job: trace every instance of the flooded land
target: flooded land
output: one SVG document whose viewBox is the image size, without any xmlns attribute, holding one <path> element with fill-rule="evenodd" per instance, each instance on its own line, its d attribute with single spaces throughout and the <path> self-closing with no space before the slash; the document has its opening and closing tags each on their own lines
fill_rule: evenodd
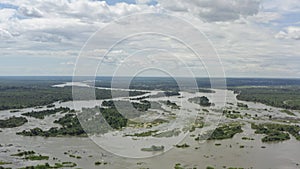
<svg viewBox="0 0 300 169">
<path fill-rule="evenodd" d="M 120 94 L 116 97 L 110 97 L 92 100 L 70 100 L 54 101 L 49 104 L 19 108 L 4 109 L 0 111 L 0 125 L 1 129 L 0 136 L 0 168 L 22 168 L 33 166 L 30 168 L 82 168 L 86 169 L 99 168 L 105 168 L 114 169 L 118 168 L 139 169 L 149 168 L 153 169 L 168 168 L 184 169 L 193 168 L 224 168 L 291 169 L 300 168 L 300 111 L 291 106 L 287 107 L 279 106 L 272 102 L 264 102 L 259 99 L 255 100 L 251 97 L 247 97 L 240 93 L 246 90 L 245 88 L 217 89 L 203 88 L 191 91 L 185 91 L 142 89 L 113 89 L 105 87 L 97 87 L 93 90 L 113 90 Z M 73 85 L 90 88 L 89 83 L 63 83 L 50 86 L 57 89 L 69 87 Z M 132 93 L 126 96 L 125 92 Z M 286 100 L 287 103 L 293 100 Z"/>
</svg>

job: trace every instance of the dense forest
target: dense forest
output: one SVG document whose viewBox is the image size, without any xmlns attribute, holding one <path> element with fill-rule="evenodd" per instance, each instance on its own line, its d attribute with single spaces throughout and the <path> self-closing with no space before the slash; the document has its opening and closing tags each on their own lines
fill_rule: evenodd
<svg viewBox="0 0 300 169">
<path fill-rule="evenodd" d="M 52 87 L 52 85 L 63 83 L 65 81 L 56 81 L 48 80 L 50 81 L 42 80 L 6 80 L 0 79 L 0 110 L 13 109 L 19 109 L 23 108 L 41 106 L 48 105 L 54 102 L 59 101 L 69 101 L 73 100 L 72 93 L 72 87 Z M 108 99 L 112 98 L 110 90 L 100 89 L 95 90 L 96 99 Z M 135 96 L 145 94 L 145 92 L 132 91 L 128 94 L 131 96 Z M 119 91 L 115 97 L 125 96 L 129 93 L 125 91 Z M 82 88 L 76 88 L 84 90 L 83 86 Z"/>
<path fill-rule="evenodd" d="M 276 107 L 280 107 L 282 108 L 299 110 L 300 108 L 300 87 L 292 86 L 288 86 L 286 87 L 253 87 L 233 88 L 233 89 L 238 95 L 237 94 L 237 99 L 246 101 L 259 102 L 268 105 Z"/>
</svg>

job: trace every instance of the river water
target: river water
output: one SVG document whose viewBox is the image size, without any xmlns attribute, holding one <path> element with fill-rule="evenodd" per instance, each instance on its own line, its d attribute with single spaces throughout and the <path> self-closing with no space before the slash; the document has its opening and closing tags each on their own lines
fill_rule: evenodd
<svg viewBox="0 0 300 169">
<path fill-rule="evenodd" d="M 206 122 L 204 129 L 197 129 L 194 133 L 182 132 L 178 137 L 159 139 L 150 137 L 148 138 L 132 139 L 131 137 L 123 137 L 124 133 L 129 132 L 133 129 L 126 129 L 120 132 L 109 133 L 101 136 L 92 136 L 91 138 L 71 137 L 48 138 L 38 137 L 25 137 L 14 134 L 20 131 L 38 127 L 46 129 L 56 125 L 51 122 L 63 116 L 59 114 L 50 116 L 42 120 L 26 117 L 30 121 L 21 127 L 3 129 L 0 133 L 0 161 L 8 161 L 13 163 L 5 166 L 15 168 L 47 162 L 51 164 L 61 161 L 71 161 L 76 163 L 78 168 L 92 169 L 93 168 L 104 168 L 117 169 L 121 168 L 136 169 L 142 168 L 165 169 L 174 168 L 176 163 L 181 163 L 183 167 L 191 168 L 195 167 L 200 168 L 204 168 L 207 166 L 212 166 L 216 168 L 231 167 L 255 168 L 260 169 L 291 169 L 300 168 L 300 142 L 291 137 L 290 140 L 278 143 L 262 143 L 261 140 L 262 135 L 255 134 L 250 125 L 251 120 L 244 119 L 240 121 L 246 124 L 243 127 L 244 132 L 236 135 L 231 139 L 199 142 L 195 141 L 191 134 L 200 133 L 217 126 L 217 124 L 230 121 L 229 119 L 225 119 L 218 110 L 224 107 L 231 107 L 236 110 L 236 98 L 232 91 L 225 91 L 226 95 L 224 100 L 224 90 L 216 90 L 216 93 L 197 93 L 181 92 L 182 97 L 172 96 L 174 97 L 152 98 L 148 100 L 155 101 L 170 100 L 181 106 L 181 110 L 172 110 L 166 106 L 161 108 L 167 111 L 171 111 L 175 113 L 178 120 L 173 123 L 173 125 L 165 126 L 169 129 L 182 128 L 189 123 L 188 119 L 194 119 L 200 112 L 201 107 L 186 100 L 196 96 L 207 96 L 216 105 L 208 109 L 210 113 L 204 114 Z M 256 114 L 262 118 L 256 122 L 265 122 L 270 114 L 276 117 L 283 117 L 288 116 L 281 113 L 280 109 L 257 103 L 247 102 L 243 102 L 249 106 L 250 110 L 239 110 L 243 113 L 246 112 L 253 115 Z M 48 161 L 26 161 L 9 155 L 17 153 L 17 150 L 33 150 L 39 154 L 51 156 Z M 93 107 L 102 103 L 99 100 L 97 101 L 80 101 L 72 102 L 54 103 L 56 107 L 60 106 L 74 108 L 79 110 L 83 107 Z M 0 111 L 0 120 L 11 116 L 18 116 L 22 113 L 35 110 L 35 108 L 20 109 L 20 112 L 11 113 L 10 110 Z M 143 152 L 139 150 L 150 145 L 164 145 L 166 148 L 164 152 Z M 182 149 L 173 147 L 179 143 L 188 143 L 190 147 Z M 95 161 L 100 161 L 107 162 L 107 165 L 94 166 Z M 243 136 L 254 138 L 254 140 L 241 140 Z M 69 154 L 82 157 L 79 159 L 70 157 Z M 116 98 L 119 100 L 125 100 L 129 98 Z M 44 107 L 36 110 L 38 110 L 47 109 Z M 149 94 L 157 94 L 157 91 L 154 92 Z M 299 117 L 299 112 L 294 113 Z M 53 159 L 54 156 L 59 160 Z M 219 146 L 215 145 L 218 142 Z"/>
</svg>

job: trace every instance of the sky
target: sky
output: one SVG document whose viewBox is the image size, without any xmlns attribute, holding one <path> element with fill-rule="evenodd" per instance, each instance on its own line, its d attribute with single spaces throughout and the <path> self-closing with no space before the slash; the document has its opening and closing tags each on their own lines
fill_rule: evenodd
<svg viewBox="0 0 300 169">
<path fill-rule="evenodd" d="M 300 5 L 299 0 L 108 0 L 104 1 L 86 0 L 0 0 L 0 76 L 72 76 L 75 71 L 83 71 L 82 75 L 132 75 L 143 74 L 151 76 L 221 76 L 219 71 L 223 71 L 225 77 L 247 77 L 300 78 Z M 115 44 L 111 51 L 109 44 Z M 212 48 L 216 54 L 210 53 Z M 191 51 L 196 51 L 197 56 Z M 197 29 L 199 33 L 192 31 Z"/>
</svg>

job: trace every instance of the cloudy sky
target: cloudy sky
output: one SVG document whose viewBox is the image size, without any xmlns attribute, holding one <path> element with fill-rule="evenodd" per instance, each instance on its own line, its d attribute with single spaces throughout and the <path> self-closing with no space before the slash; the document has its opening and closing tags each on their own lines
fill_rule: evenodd
<svg viewBox="0 0 300 169">
<path fill-rule="evenodd" d="M 181 19 L 198 29 L 203 35 L 202 39 L 195 36 L 187 36 L 176 39 L 165 35 L 169 32 L 156 32 L 161 34 L 148 34 L 136 35 L 121 42 L 105 57 L 104 61 L 97 70 L 100 75 L 112 75 L 117 66 L 121 75 L 133 75 L 145 68 L 162 67 L 166 70 L 180 76 L 184 76 L 188 70 L 180 69 L 185 66 L 192 70 L 195 76 L 204 76 L 213 69 L 207 70 L 207 65 L 212 68 L 213 64 L 201 64 L 195 61 L 192 55 L 183 42 L 189 42 L 209 43 L 221 60 L 215 67 L 223 66 L 224 72 L 227 77 L 300 77 L 300 0 L 120 0 L 94 1 L 82 0 L 78 1 L 72 0 L 0 0 L 0 72 L 0 76 L 21 75 L 72 75 L 79 55 L 84 55 L 92 60 L 85 62 L 86 67 L 81 69 L 87 69 L 91 66 L 87 63 L 98 63 L 107 51 L 108 44 L 115 42 L 121 37 L 120 31 L 124 37 L 127 33 L 134 34 L 134 27 L 137 32 L 150 29 L 152 24 L 165 30 L 175 28 L 179 32 L 174 32 L 174 35 L 184 35 L 191 30 L 184 23 L 177 21 Z M 139 15 L 143 13 L 155 13 L 154 17 L 138 18 L 146 23 L 139 21 L 137 25 L 132 16 L 129 22 L 127 16 Z M 204 49 L 205 44 L 199 56 L 208 56 Z M 112 26 L 117 23 L 130 26 L 126 27 Z M 96 37 L 98 41 L 87 41 L 92 37 Z M 169 20 L 165 15 L 172 16 Z M 83 46 L 87 44 L 90 48 Z"/>
</svg>

